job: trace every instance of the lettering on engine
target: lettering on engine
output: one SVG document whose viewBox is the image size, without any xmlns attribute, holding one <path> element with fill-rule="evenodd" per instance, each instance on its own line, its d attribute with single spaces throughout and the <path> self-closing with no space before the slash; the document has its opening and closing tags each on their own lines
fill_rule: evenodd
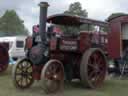
<svg viewBox="0 0 128 96">
<path fill-rule="evenodd" d="M 78 48 L 78 41 L 76 40 L 61 40 L 60 43 L 60 50 L 67 51 L 76 51 Z"/>
</svg>

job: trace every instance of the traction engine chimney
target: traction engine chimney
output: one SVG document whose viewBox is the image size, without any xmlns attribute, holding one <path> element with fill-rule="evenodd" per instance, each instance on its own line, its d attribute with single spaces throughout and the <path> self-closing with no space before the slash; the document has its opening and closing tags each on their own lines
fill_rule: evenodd
<svg viewBox="0 0 128 96">
<path fill-rule="evenodd" d="M 39 7 L 40 5 L 40 11 L 39 24 L 39 31 L 41 39 L 42 44 L 45 45 L 46 41 L 46 29 L 47 15 L 47 10 L 48 6 L 49 6 L 47 2 L 40 2 Z"/>
</svg>

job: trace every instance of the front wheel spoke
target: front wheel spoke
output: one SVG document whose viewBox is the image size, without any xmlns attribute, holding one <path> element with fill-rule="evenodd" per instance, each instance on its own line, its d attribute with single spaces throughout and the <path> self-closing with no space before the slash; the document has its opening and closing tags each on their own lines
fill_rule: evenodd
<svg viewBox="0 0 128 96">
<path fill-rule="evenodd" d="M 17 66 L 16 72 L 22 72 L 23 70 L 18 68 Z"/>
<path fill-rule="evenodd" d="M 45 70 L 50 72 L 52 69 L 53 71 L 52 66 L 48 66 L 47 70 Z"/>
<path fill-rule="evenodd" d="M 62 80 L 63 79 L 63 75 L 61 71 L 57 73 L 56 76 L 57 76 L 56 80 Z"/>
<path fill-rule="evenodd" d="M 17 69 L 22 70 L 22 66 L 19 64 L 17 67 Z"/>
<path fill-rule="evenodd" d="M 32 75 L 27 75 L 26 78 L 31 79 L 32 79 Z"/>
<path fill-rule="evenodd" d="M 33 72 L 28 72 L 25 74 L 29 75 L 32 75 Z"/>
<path fill-rule="evenodd" d="M 53 79 L 54 78 L 57 80 L 61 80 L 62 76 L 62 71 L 58 66 L 58 70 L 57 68 L 53 75 Z"/>
<path fill-rule="evenodd" d="M 18 84 L 22 86 L 23 81 L 23 77 L 20 78 L 22 79 L 17 80 Z"/>
<path fill-rule="evenodd" d="M 58 75 L 57 73 L 53 75 L 53 77 L 55 80 L 59 80 L 60 78 L 59 73 Z"/>
<path fill-rule="evenodd" d="M 32 67 L 32 65 L 31 64 L 27 62 L 27 67 L 26 68 L 28 69 Z"/>
<path fill-rule="evenodd" d="M 56 67 L 54 66 L 55 67 L 51 66 L 52 67 L 47 70 L 49 73 L 49 74 L 54 75 L 52 74 L 56 74 Z M 53 70 L 48 70 L 51 69 Z"/>
<path fill-rule="evenodd" d="M 26 84 L 29 84 L 28 79 L 30 78 L 26 77 Z"/>
<path fill-rule="evenodd" d="M 22 61 L 19 65 L 19 66 L 21 69 L 22 71 L 24 68 L 23 63 Z"/>
<path fill-rule="evenodd" d="M 22 77 L 21 80 L 21 85 L 23 85 L 23 81 L 24 77 Z"/>
<path fill-rule="evenodd" d="M 21 85 L 21 81 L 16 81 L 18 85 L 22 86 Z"/>
<path fill-rule="evenodd" d="M 23 63 L 22 61 L 22 66 L 25 67 L 27 67 L 27 63 L 29 62 L 25 61 Z"/>
<path fill-rule="evenodd" d="M 45 78 L 51 78 L 52 77 L 52 73 L 53 72 L 49 71 L 49 67 L 45 72 L 45 76 L 44 74 Z"/>
<path fill-rule="evenodd" d="M 27 79 L 31 81 L 33 78 L 31 75 L 26 77 L 28 78 Z"/>
<path fill-rule="evenodd" d="M 15 77 L 15 78 L 17 82 L 21 80 L 22 76 L 20 75 L 18 76 Z"/>
<path fill-rule="evenodd" d="M 60 72 L 60 65 L 56 66 L 56 73 L 59 69 Z"/>
<path fill-rule="evenodd" d="M 28 73 L 27 72 L 26 77 L 32 76 L 32 73 Z"/>
<path fill-rule="evenodd" d="M 27 66 L 26 69 L 27 70 L 33 67 L 31 66 Z"/>
<path fill-rule="evenodd" d="M 57 66 L 53 65 L 52 70 L 53 73 L 55 73 L 57 68 Z"/>
<path fill-rule="evenodd" d="M 22 75 L 22 73 L 16 73 L 16 75 Z"/>
</svg>

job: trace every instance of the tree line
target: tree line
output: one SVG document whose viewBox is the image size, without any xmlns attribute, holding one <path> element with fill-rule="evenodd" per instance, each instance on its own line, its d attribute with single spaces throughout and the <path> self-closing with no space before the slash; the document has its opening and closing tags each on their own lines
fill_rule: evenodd
<svg viewBox="0 0 128 96">
<path fill-rule="evenodd" d="M 12 36 L 23 35 L 27 35 L 28 34 L 28 30 L 27 29 L 24 25 L 24 21 L 20 19 L 20 18 L 16 12 L 15 10 L 7 10 L 1 18 L 0 16 L 0 36 Z"/>
</svg>

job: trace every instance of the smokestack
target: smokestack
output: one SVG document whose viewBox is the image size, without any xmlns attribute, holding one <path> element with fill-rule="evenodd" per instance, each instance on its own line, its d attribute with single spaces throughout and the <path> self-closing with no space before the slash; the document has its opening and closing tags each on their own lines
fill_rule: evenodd
<svg viewBox="0 0 128 96">
<path fill-rule="evenodd" d="M 47 10 L 48 6 L 49 6 L 47 2 L 40 2 L 39 7 L 40 5 L 40 11 L 39 24 L 39 30 L 41 38 L 42 43 L 44 44 L 46 41 L 46 29 L 47 15 Z"/>
</svg>

